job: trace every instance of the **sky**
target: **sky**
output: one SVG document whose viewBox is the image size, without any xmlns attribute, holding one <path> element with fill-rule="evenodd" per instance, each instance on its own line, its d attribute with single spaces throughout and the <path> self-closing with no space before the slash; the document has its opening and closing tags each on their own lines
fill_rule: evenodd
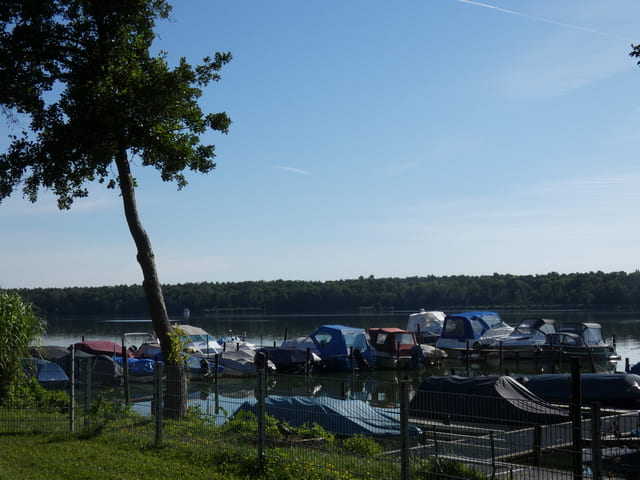
<svg viewBox="0 0 640 480">
<path fill-rule="evenodd" d="M 221 70 L 222 79 L 204 90 L 200 105 L 208 112 L 226 111 L 233 122 L 227 135 L 208 132 L 201 141 L 216 144 L 216 170 L 206 175 L 187 173 L 188 186 L 181 190 L 133 160 L 141 220 L 151 239 L 162 284 L 287 280 L 323 281 L 375 277 L 564 273 L 634 271 L 640 268 L 640 98 L 634 95 L 640 85 L 640 68 L 629 54 L 632 44 L 640 43 L 640 3 L 636 0 L 404 0 L 397 2 L 374 0 L 225 0 L 174 1 L 171 19 L 158 24 L 156 48 L 167 52 L 170 63 L 184 57 L 193 64 L 218 51 L 232 53 L 233 61 Z M 58 211 L 54 197 L 45 191 L 33 205 L 18 192 L 0 204 L 0 288 L 70 287 L 142 284 L 142 275 L 117 192 L 95 183 L 88 198 L 77 200 L 70 211 Z M 13 131 L 3 116 L 0 120 L 0 143 Z"/>
</svg>

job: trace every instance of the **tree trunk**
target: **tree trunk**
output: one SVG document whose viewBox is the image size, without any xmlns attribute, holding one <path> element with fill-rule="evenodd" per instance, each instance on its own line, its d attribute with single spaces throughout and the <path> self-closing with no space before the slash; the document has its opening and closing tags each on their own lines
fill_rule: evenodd
<svg viewBox="0 0 640 480">
<path fill-rule="evenodd" d="M 129 228 L 137 249 L 137 260 L 143 271 L 143 287 L 146 295 L 151 317 L 153 328 L 160 342 L 167 369 L 168 391 L 172 393 L 165 397 L 165 416 L 172 418 L 184 416 L 186 412 L 187 389 L 186 372 L 183 365 L 170 365 L 171 354 L 170 353 L 172 345 L 170 339 L 173 329 L 170 323 L 157 273 L 154 256 L 149 238 L 140 221 L 136 204 L 134 183 L 125 149 L 121 149 L 116 156 L 116 162 L 125 215 Z"/>
</svg>

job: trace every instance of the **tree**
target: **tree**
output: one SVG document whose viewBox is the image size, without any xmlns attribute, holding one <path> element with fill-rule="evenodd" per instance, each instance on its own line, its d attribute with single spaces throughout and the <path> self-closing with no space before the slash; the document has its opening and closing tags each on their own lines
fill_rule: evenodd
<svg viewBox="0 0 640 480">
<path fill-rule="evenodd" d="M 0 404 L 7 400 L 11 386 L 22 370 L 20 362 L 21 358 L 28 357 L 27 350 L 31 343 L 41 337 L 45 331 L 45 322 L 35 313 L 34 308 L 30 303 L 23 301 L 19 295 L 0 292 Z"/>
<path fill-rule="evenodd" d="M 143 285 L 153 325 L 167 363 L 180 363 L 178 340 L 169 321 L 150 240 L 138 216 L 135 193 L 136 183 L 129 166 L 133 158 L 139 158 L 142 165 L 155 167 L 164 181 L 175 181 L 180 189 L 187 184 L 183 171 L 209 172 L 214 169 L 214 145 L 202 145 L 199 137 L 209 129 L 227 134 L 230 120 L 226 113 L 205 114 L 197 104 L 203 88 L 220 77 L 218 72 L 231 58 L 231 53 L 217 53 L 193 68 L 183 57 L 176 67 L 170 68 L 164 51 L 155 56 L 150 53 L 156 20 L 168 18 L 170 7 L 165 0 L 21 0 L 4 2 L 0 18 L 0 102 L 7 117 L 15 121 L 27 117 L 30 123 L 27 131 L 11 136 L 8 151 L 0 156 L 0 202 L 20 186 L 30 201 L 35 202 L 41 189 L 51 190 L 57 195 L 59 209 L 70 209 L 74 199 L 88 195 L 87 183 L 95 181 L 120 190 L 126 219 L 137 249 L 137 260 L 143 272 Z M 180 404 L 167 404 L 174 414 L 181 415 L 186 407 L 186 376 L 179 367 L 176 380 L 180 385 Z"/>
</svg>

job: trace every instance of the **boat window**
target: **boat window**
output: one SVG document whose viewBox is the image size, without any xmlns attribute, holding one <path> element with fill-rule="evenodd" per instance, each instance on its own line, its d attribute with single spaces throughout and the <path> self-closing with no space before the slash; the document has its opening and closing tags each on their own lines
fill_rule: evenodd
<svg viewBox="0 0 640 480">
<path fill-rule="evenodd" d="M 366 350 L 367 346 L 366 338 L 364 334 L 360 333 L 352 333 L 350 334 L 344 334 L 345 343 L 347 348 L 353 347 L 355 349 Z"/>
<path fill-rule="evenodd" d="M 464 336 L 465 332 L 464 323 L 464 319 L 461 318 L 449 317 L 445 323 L 444 336 L 457 336 L 459 337 Z"/>
<path fill-rule="evenodd" d="M 491 328 L 506 327 L 507 325 L 501 318 L 501 317 L 496 314 L 487 314 L 489 315 L 484 315 L 482 316 L 482 320 Z"/>
<path fill-rule="evenodd" d="M 564 335 L 562 336 L 562 340 L 561 342 L 563 345 L 576 346 L 579 344 L 577 340 L 577 339 L 572 336 L 568 335 Z"/>
<path fill-rule="evenodd" d="M 332 335 L 327 333 L 321 333 L 316 335 L 315 336 L 315 340 L 321 349 L 325 348 L 328 343 L 330 343 L 331 339 L 332 339 Z"/>
<path fill-rule="evenodd" d="M 544 333 L 548 335 L 556 332 L 556 329 L 554 325 L 545 323 L 545 324 L 542 325 L 539 330 Z"/>
<path fill-rule="evenodd" d="M 533 334 L 533 329 L 530 327 L 526 325 L 525 326 L 521 325 L 518 325 L 514 332 L 525 335 L 529 335 Z"/>
<path fill-rule="evenodd" d="M 583 338 L 587 344 L 606 344 L 603 338 L 601 329 L 592 327 L 590 327 L 583 332 Z"/>
<path fill-rule="evenodd" d="M 409 345 L 414 344 L 414 340 L 412 335 L 408 333 L 404 333 L 400 334 L 396 334 L 395 339 L 396 342 L 402 345 Z"/>
<path fill-rule="evenodd" d="M 481 323 L 483 322 L 479 321 L 476 320 L 471 322 L 472 327 L 473 331 L 474 337 L 477 338 L 481 337 L 484 332 L 486 331 L 485 326 Z"/>
<path fill-rule="evenodd" d="M 387 336 L 387 334 L 385 333 L 379 333 L 377 338 L 376 340 L 376 344 L 380 345 L 385 343 Z"/>
</svg>

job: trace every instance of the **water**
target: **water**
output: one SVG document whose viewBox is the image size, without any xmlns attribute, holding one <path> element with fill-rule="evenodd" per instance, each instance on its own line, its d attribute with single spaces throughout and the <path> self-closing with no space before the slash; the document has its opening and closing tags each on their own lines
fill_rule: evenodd
<svg viewBox="0 0 640 480">
<path fill-rule="evenodd" d="M 340 324 L 367 329 L 371 327 L 393 327 L 406 328 L 409 312 L 397 312 L 375 314 L 285 315 L 246 314 L 242 315 L 193 315 L 188 319 L 188 323 L 201 327 L 217 338 L 231 334 L 245 336 L 247 340 L 258 345 L 280 344 L 285 338 L 290 339 L 310 335 L 319 325 L 330 324 Z M 525 316 L 538 316 L 554 319 L 561 324 L 565 322 L 596 322 L 602 324 L 605 337 L 609 340 L 614 336 L 618 353 L 623 358 L 615 367 L 619 370 L 623 370 L 627 362 L 632 366 L 640 361 L 640 312 L 588 312 L 576 310 L 567 310 L 525 311 L 499 312 L 507 323 L 515 325 Z M 109 340 L 120 343 L 124 333 L 152 331 L 151 320 L 146 318 L 89 317 L 91 318 L 57 318 L 49 319 L 48 333 L 42 344 L 66 346 L 82 340 Z M 448 363 L 445 369 L 467 367 L 458 360 L 454 364 Z M 174 316 L 171 321 L 183 322 L 182 316 Z M 484 370 L 491 369 L 490 365 L 478 367 Z M 534 373 L 526 371 L 522 373 Z"/>
</svg>

